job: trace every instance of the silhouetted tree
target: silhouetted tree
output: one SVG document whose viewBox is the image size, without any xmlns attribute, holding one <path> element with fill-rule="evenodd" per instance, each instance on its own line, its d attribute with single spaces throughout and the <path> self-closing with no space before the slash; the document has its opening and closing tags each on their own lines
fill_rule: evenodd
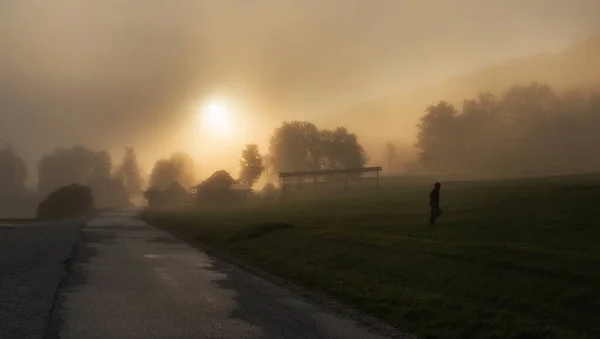
<svg viewBox="0 0 600 339">
<path fill-rule="evenodd" d="M 38 186 L 38 194 L 41 198 L 45 198 L 50 192 L 58 188 L 75 183 L 85 185 L 91 180 L 98 178 L 110 178 L 111 174 L 111 160 L 109 154 L 104 151 L 94 151 L 81 146 L 76 146 L 71 148 L 61 148 L 57 149 L 51 154 L 45 156 L 39 161 L 38 166 L 39 177 Z"/>
<path fill-rule="evenodd" d="M 122 163 L 117 171 L 117 175 L 122 181 L 125 189 L 130 198 L 137 197 L 141 196 L 142 192 L 142 181 L 139 166 L 137 160 L 136 154 L 134 149 L 127 146 L 125 155 L 123 159 Z"/>
<path fill-rule="evenodd" d="M 165 188 L 174 182 L 178 180 L 178 174 L 175 168 L 168 159 L 159 159 L 155 164 L 152 170 L 150 177 L 150 182 L 149 187 L 152 189 L 160 189 Z"/>
<path fill-rule="evenodd" d="M 150 188 L 155 189 L 163 189 L 175 182 L 177 182 L 186 189 L 194 185 L 195 181 L 195 177 L 194 173 L 195 169 L 193 159 L 185 153 L 180 152 L 172 154 L 169 159 L 160 159 L 155 165 L 150 176 Z"/>
<path fill-rule="evenodd" d="M 76 146 L 71 148 L 59 148 L 54 153 L 47 155 L 40 160 L 38 164 L 39 179 L 38 184 L 38 196 L 40 200 L 46 198 L 50 192 L 56 189 L 73 184 L 77 184 L 89 187 L 95 199 L 96 206 L 100 208 L 115 207 L 123 207 L 130 204 L 126 194 L 122 195 L 125 190 L 122 181 L 115 178 L 111 175 L 112 166 L 109 154 L 105 151 L 94 151 L 81 146 Z"/>
<path fill-rule="evenodd" d="M 260 177 L 263 172 L 265 168 L 263 165 L 263 160 L 261 155 L 256 144 L 248 144 L 244 150 L 242 151 L 242 155 L 240 161 L 240 170 L 239 181 L 252 187 Z"/>
<path fill-rule="evenodd" d="M 534 172 L 594 171 L 600 169 L 600 158 L 590 155 L 597 153 L 597 145 L 600 145 L 600 102 L 598 93 L 587 93 L 579 91 L 571 91 L 561 95 L 555 93 L 548 85 L 533 83 L 527 86 L 513 86 L 498 98 L 490 94 L 481 94 L 476 99 L 465 100 L 460 114 L 453 106 L 443 102 L 435 106 L 430 106 L 421 120 L 416 145 L 420 151 L 420 162 L 423 167 L 440 172 L 463 172 L 493 174 L 519 174 L 527 171 Z"/>
<path fill-rule="evenodd" d="M 418 126 L 419 131 L 417 135 L 417 139 L 416 146 L 421 150 L 420 161 L 426 166 L 435 168 L 443 164 L 449 166 L 452 161 L 453 151 L 456 141 L 456 136 L 452 134 L 456 132 L 454 123 L 457 112 L 453 106 L 445 102 L 441 102 L 437 105 L 428 107 L 425 116 L 422 117 Z"/>
<path fill-rule="evenodd" d="M 328 169 L 337 169 L 363 167 L 366 162 L 366 157 L 364 151 L 355 134 L 348 132 L 344 127 L 339 127 L 333 131 L 327 130 L 321 130 L 321 147 L 320 145 L 322 159 L 320 160 L 321 168 Z"/>
<path fill-rule="evenodd" d="M 276 129 L 270 140 L 269 150 L 272 157 L 274 169 L 278 172 L 292 170 L 310 170 L 320 168 L 320 144 L 321 136 L 317 127 L 309 122 L 294 121 L 290 122 L 284 122 L 280 127 Z"/>
<path fill-rule="evenodd" d="M 180 175 L 179 176 L 178 181 L 183 187 L 187 189 L 195 184 L 195 164 L 193 159 L 187 153 L 181 152 L 176 153 L 172 154 L 170 160 L 174 165 Z"/>
<path fill-rule="evenodd" d="M 277 171 L 293 171 L 342 168 L 363 166 L 366 161 L 365 153 L 355 134 L 349 133 L 345 128 L 340 127 L 333 131 L 327 130 L 320 131 L 314 124 L 307 122 L 293 121 L 283 123 L 283 125 L 276 129 L 270 140 L 269 152 L 273 167 Z"/>
</svg>

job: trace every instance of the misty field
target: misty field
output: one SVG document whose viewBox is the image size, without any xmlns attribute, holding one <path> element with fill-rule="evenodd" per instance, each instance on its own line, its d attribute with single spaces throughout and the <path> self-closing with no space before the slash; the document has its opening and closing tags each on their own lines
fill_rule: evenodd
<svg viewBox="0 0 600 339">
<path fill-rule="evenodd" d="M 435 227 L 428 226 L 428 205 L 429 181 L 383 178 L 380 190 L 368 190 L 352 196 L 197 211 L 187 209 L 146 211 L 146 218 L 154 224 L 177 230 L 204 243 L 223 249 L 245 261 L 310 289 L 323 292 L 359 309 L 378 316 L 401 329 L 429 338 L 600 338 L 600 217 L 598 213 L 600 201 L 600 174 L 533 179 L 443 183 L 441 197 L 444 213 Z"/>
</svg>

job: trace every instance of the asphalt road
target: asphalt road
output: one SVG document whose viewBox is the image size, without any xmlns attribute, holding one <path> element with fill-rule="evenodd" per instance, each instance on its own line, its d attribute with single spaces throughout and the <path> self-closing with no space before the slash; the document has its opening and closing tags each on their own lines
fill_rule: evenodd
<svg viewBox="0 0 600 339">
<path fill-rule="evenodd" d="M 169 234 L 151 227 L 136 218 L 137 212 L 125 210 L 106 213 L 89 222 L 83 230 L 83 239 L 76 247 L 76 254 L 56 300 L 47 338 L 75 339 L 114 338 L 291 338 L 381 338 L 360 328 L 352 321 L 340 318 L 293 296 L 290 292 L 231 265 L 211 257 Z"/>
<path fill-rule="evenodd" d="M 38 223 L 16 224 L 12 222 L 0 222 L 0 339 L 37 339 L 44 338 L 49 317 L 52 311 L 53 303 L 60 281 L 66 276 L 65 263 L 74 247 L 80 239 L 79 226 L 84 223 L 84 219 L 80 218 L 50 223 Z"/>
</svg>

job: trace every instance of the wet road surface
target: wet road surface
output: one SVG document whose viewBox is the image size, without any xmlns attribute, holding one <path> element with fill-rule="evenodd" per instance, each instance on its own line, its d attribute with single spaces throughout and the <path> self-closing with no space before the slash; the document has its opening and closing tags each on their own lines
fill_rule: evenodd
<svg viewBox="0 0 600 339">
<path fill-rule="evenodd" d="M 352 321 L 340 318 L 294 296 L 288 291 L 234 266 L 211 257 L 169 234 L 151 227 L 137 218 L 138 210 L 124 210 L 105 213 L 89 222 L 83 229 L 83 239 L 76 248 L 76 252 L 58 296 L 52 318 L 49 338 L 71 339 L 76 338 L 174 338 L 383 338 L 361 329 Z"/>
</svg>

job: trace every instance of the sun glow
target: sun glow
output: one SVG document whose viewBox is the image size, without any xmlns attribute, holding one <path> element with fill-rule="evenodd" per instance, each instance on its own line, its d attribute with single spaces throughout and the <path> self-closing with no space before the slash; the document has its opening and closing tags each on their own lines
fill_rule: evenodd
<svg viewBox="0 0 600 339">
<path fill-rule="evenodd" d="M 189 102 L 186 108 L 186 119 L 182 121 L 181 129 L 174 133 L 180 147 L 191 154 L 200 164 L 198 172 L 202 176 L 208 176 L 217 170 L 224 169 L 235 175 L 239 170 L 239 159 L 242 151 L 247 144 L 259 144 L 262 152 L 266 150 L 266 140 L 277 123 L 270 121 L 266 122 L 255 113 L 262 110 L 255 102 L 242 95 L 228 91 L 200 96 L 196 99 Z"/>
<path fill-rule="evenodd" d="M 223 100 L 212 100 L 202 105 L 198 113 L 203 132 L 208 132 L 212 137 L 227 138 L 231 138 L 234 133 L 234 123 L 231 110 L 227 102 Z"/>
</svg>

